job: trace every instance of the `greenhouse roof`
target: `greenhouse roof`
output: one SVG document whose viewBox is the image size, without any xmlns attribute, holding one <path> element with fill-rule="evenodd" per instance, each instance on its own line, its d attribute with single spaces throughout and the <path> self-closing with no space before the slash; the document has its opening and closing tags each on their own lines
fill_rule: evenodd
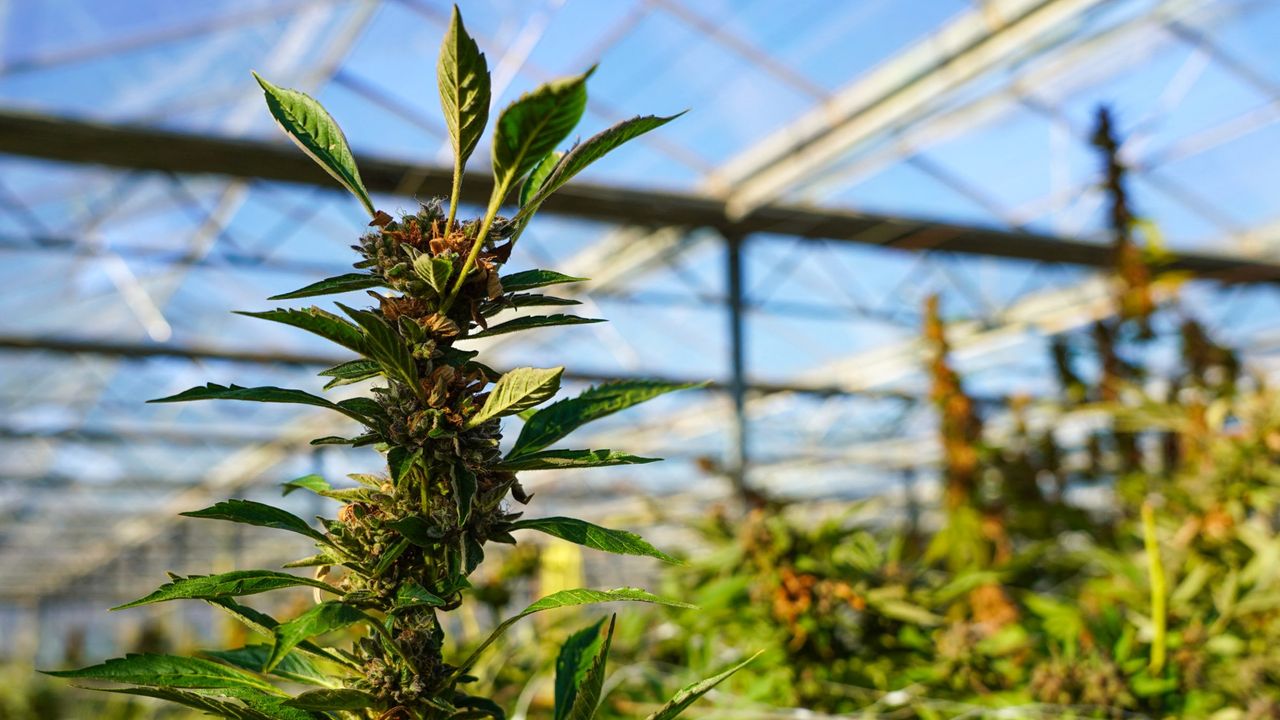
<svg viewBox="0 0 1280 720">
<path fill-rule="evenodd" d="M 568 201 L 533 224 L 512 262 L 591 277 L 579 295 L 585 312 L 612 322 L 557 331 L 534 343 L 493 340 L 484 349 L 495 367 L 570 365 L 579 384 L 609 377 L 712 379 L 711 385 L 610 420 L 582 443 L 668 457 L 665 466 L 529 482 L 549 508 L 595 498 L 594 511 L 653 517 L 633 490 L 686 496 L 690 513 L 725 493 L 715 471 L 735 462 L 733 308 L 740 318 L 749 481 L 790 496 L 851 497 L 885 491 L 906 475 L 929 479 L 935 456 L 917 338 L 923 297 L 940 292 L 960 364 L 974 392 L 997 408 L 1009 395 L 1046 393 L 1044 339 L 1110 313 L 1108 288 L 1087 256 L 1106 258 L 1105 203 L 1090 135 L 1098 106 L 1113 108 L 1147 241 L 1216 270 L 1180 289 L 1181 301 L 1267 372 L 1278 344 L 1280 308 L 1270 284 L 1216 282 L 1276 278 L 1280 131 L 1280 5 L 1259 0 L 937 0 L 928 3 L 641 0 L 612 1 L 465 2 L 466 22 L 489 56 L 496 107 L 543 82 L 598 63 L 581 132 L 590 133 L 636 114 L 690 112 L 583 173 L 576 209 Z M 0 69 L 0 282 L 0 387 L 6 412 L 0 426 L 0 587 L 20 600 L 58 595 L 73 578 L 107 569 L 118 556 L 172 546 L 173 515 L 229 493 L 274 493 L 275 483 L 315 470 L 336 476 L 371 466 L 371 453 L 311 449 L 306 440 L 345 428 L 311 412 L 239 404 L 145 405 L 142 401 L 209 381 L 319 389 L 316 371 L 336 354 L 317 340 L 228 312 L 267 308 L 267 298 L 348 268 L 363 211 L 336 187 L 279 177 L 284 161 L 232 167 L 236 148 L 292 152 L 271 121 L 249 70 L 317 96 L 341 123 L 357 154 L 399 168 L 375 199 L 386 209 L 411 209 L 425 176 L 450 162 L 433 69 L 450 6 L 439 0 L 205 2 L 48 0 L 4 5 Z M 177 564 L 199 569 L 221 546 L 207 537 L 184 546 Z M 199 159 L 174 149 L 175 134 L 225 143 Z M 679 201 L 701 207 L 697 221 L 665 211 Z M 740 259 L 742 301 L 735 304 L 728 269 Z M 119 582 L 123 595 L 151 584 L 155 576 Z M 481 146 L 470 166 L 482 178 L 489 150 Z M 132 131 L 136 152 L 120 152 L 121 131 Z"/>
</svg>

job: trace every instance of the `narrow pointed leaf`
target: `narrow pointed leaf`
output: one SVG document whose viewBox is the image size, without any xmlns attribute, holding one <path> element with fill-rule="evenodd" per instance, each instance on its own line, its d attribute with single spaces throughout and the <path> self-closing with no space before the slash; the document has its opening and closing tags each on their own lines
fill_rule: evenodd
<svg viewBox="0 0 1280 720">
<path fill-rule="evenodd" d="M 315 567 L 336 565 L 342 563 L 342 559 L 332 554 L 325 552 L 283 564 L 282 568 L 288 569 L 308 567 Z"/>
<path fill-rule="evenodd" d="M 467 423 L 466 428 L 473 428 L 491 419 L 514 414 L 550 399 L 559 390 L 561 377 L 564 371 L 563 366 L 545 369 L 529 368 L 520 368 L 509 371 L 497 382 L 480 410 Z"/>
<path fill-rule="evenodd" d="M 278 665 L 293 648 L 303 641 L 320 634 L 343 628 L 371 618 L 359 609 L 338 601 L 330 600 L 316 605 L 292 620 L 280 624 L 274 630 L 275 643 L 262 669 L 268 672 Z"/>
<path fill-rule="evenodd" d="M 516 458 L 505 460 L 497 465 L 498 469 L 511 472 L 524 471 L 601 467 L 621 465 L 642 464 L 660 461 L 660 458 L 641 457 L 606 449 L 598 450 L 549 450 L 526 454 Z"/>
<path fill-rule="evenodd" d="M 624 601 L 653 603 L 666 606 L 690 609 L 695 606 L 683 602 L 662 598 L 639 588 L 625 587 L 612 590 L 576 589 L 563 590 L 537 600 L 518 614 L 504 621 L 475 649 L 471 655 L 454 673 L 461 674 L 469 668 L 484 650 L 501 636 L 510 627 L 523 618 L 542 611 L 560 608 L 593 604 Z"/>
<path fill-rule="evenodd" d="M 334 314 L 314 306 L 306 309 L 278 309 L 259 312 L 237 311 L 236 314 L 263 319 L 288 325 L 305 330 L 358 353 L 365 353 L 365 337 L 356 326 Z"/>
<path fill-rule="evenodd" d="M 520 317 L 492 326 L 469 335 L 466 339 L 476 339 L 496 336 L 525 330 L 556 326 L 591 324 L 605 321 L 605 320 L 558 314 Z"/>
<path fill-rule="evenodd" d="M 44 671 L 48 675 L 65 678 L 106 681 L 151 686 L 162 686 L 180 688 L 230 688 L 271 689 L 271 685 L 261 678 L 217 662 L 195 658 L 155 654 L 130 654 L 122 658 L 111 659 L 101 664 L 76 670 L 60 671 Z"/>
<path fill-rule="evenodd" d="M 562 646 L 557 656 L 554 689 L 553 720 L 563 720 L 573 706 L 579 690 L 592 666 L 605 640 L 601 630 L 605 619 L 601 618 L 598 622 L 571 635 Z"/>
<path fill-rule="evenodd" d="M 232 701 L 210 696 L 196 692 L 176 689 L 171 687 L 150 688 L 146 687 L 131 687 L 127 688 L 93 688 L 106 692 L 159 699 L 202 711 L 204 714 L 236 720 L 275 720 L 270 716 Z"/>
<path fill-rule="evenodd" d="M 511 530 L 529 529 L 541 531 L 552 536 L 595 549 L 617 554 L 645 556 L 653 557 L 674 564 L 679 564 L 678 560 L 655 548 L 638 535 L 630 532 L 605 528 L 580 519 L 565 517 L 549 517 L 543 518 L 518 520 L 511 525 Z"/>
<path fill-rule="evenodd" d="M 498 300 L 485 303 L 480 306 L 479 310 L 481 314 L 487 317 L 492 316 L 502 311 L 527 307 L 567 306 L 580 305 L 581 301 L 540 294 L 528 293 L 520 293 L 503 297 Z"/>
<path fill-rule="evenodd" d="M 522 186 L 520 194 L 520 205 L 522 209 L 537 197 L 545 182 L 550 178 L 564 154 L 563 152 L 556 151 L 547 154 L 534 168 Z"/>
<path fill-rule="evenodd" d="M 379 314 L 369 311 L 351 308 L 341 303 L 336 304 L 366 332 L 365 352 L 382 366 L 384 373 L 399 380 L 412 388 L 417 388 L 418 379 L 417 368 L 409 347 L 395 330 Z"/>
<path fill-rule="evenodd" d="M 384 286 L 385 282 L 382 278 L 376 275 L 365 273 L 348 273 L 322 280 L 290 292 L 270 297 L 269 300 L 282 300 L 303 298 L 323 295 L 344 293 Z"/>
<path fill-rule="evenodd" d="M 284 701 L 285 706 L 309 710 L 327 711 L 334 710 L 356 710 L 373 707 L 377 704 L 377 699 L 370 694 L 359 690 L 349 689 L 326 689 L 305 692 L 290 700 Z"/>
<path fill-rule="evenodd" d="M 563 716 L 563 720 L 590 720 L 594 716 L 601 697 L 607 659 L 615 626 L 616 616 L 612 616 L 601 643 L 595 647 L 595 652 L 576 689 L 572 702 Z"/>
<path fill-rule="evenodd" d="M 255 78 L 264 91 L 269 110 L 280 126 L 293 141 L 341 184 L 359 199 L 371 216 L 376 216 L 376 211 L 360 177 L 358 169 L 345 137 L 335 120 L 316 100 L 301 92 L 276 86 L 254 73 Z"/>
<path fill-rule="evenodd" d="M 581 426 L 670 392 L 699 386 L 694 383 L 676 383 L 636 380 L 610 383 L 588 389 L 575 398 L 562 400 L 537 411 L 526 422 L 507 458 L 513 458 L 539 451 L 562 439 Z"/>
<path fill-rule="evenodd" d="M 364 424 L 371 424 L 370 419 L 364 415 L 344 406 L 300 390 L 281 388 L 271 386 L 248 388 L 235 385 L 225 386 L 210 383 L 204 386 L 192 388 L 172 396 L 150 400 L 149 403 L 162 403 L 207 400 L 232 400 L 286 404 L 299 404 L 325 408 L 339 412 Z"/>
<path fill-rule="evenodd" d="M 273 637 L 275 628 L 281 625 L 276 619 L 263 612 L 236 602 L 230 598 L 202 598 L 208 603 L 223 610 L 242 623 L 251 630 L 265 637 Z M 298 644 L 297 649 L 310 655 L 350 667 L 351 662 L 335 651 L 318 646 L 308 640 Z"/>
<path fill-rule="evenodd" d="M 320 372 L 319 375 L 333 378 L 323 388 L 327 390 L 339 386 L 359 382 L 376 377 L 382 374 L 382 368 L 376 361 L 362 358 L 343 363 Z"/>
<path fill-rule="evenodd" d="M 283 484 L 283 489 L 282 493 L 285 497 L 296 490 L 304 489 L 317 493 L 332 490 L 332 486 L 321 476 L 316 474 L 309 474 Z"/>
<path fill-rule="evenodd" d="M 420 607 L 440 607 L 446 604 L 445 600 L 423 588 L 419 583 L 411 580 L 404 583 L 399 587 L 392 612 L 394 613 Z"/>
<path fill-rule="evenodd" d="M 167 601 L 183 599 L 208 599 L 229 598 L 257 594 L 278 589 L 303 586 L 321 589 L 331 592 L 337 592 L 333 587 L 320 581 L 281 572 L 265 570 L 243 570 L 211 575 L 196 575 L 179 578 L 158 588 L 155 592 L 137 600 L 112 608 L 118 610 Z"/>
<path fill-rule="evenodd" d="M 503 276 L 500 279 L 504 291 L 509 292 L 523 291 L 556 284 L 583 282 L 588 278 L 575 277 L 549 270 L 535 269 L 515 273 Z"/>
<path fill-rule="evenodd" d="M 697 700 L 726 679 L 743 668 L 761 654 L 757 653 L 744 661 L 710 678 L 689 685 L 681 689 L 672 699 L 656 712 L 648 716 L 645 720 L 673 720 Z"/>
<path fill-rule="evenodd" d="M 614 149 L 635 138 L 668 123 L 680 115 L 666 117 L 654 116 L 639 116 L 619 123 L 597 134 L 570 150 L 541 183 L 535 195 L 522 203 L 522 214 L 531 213 L 549 196 L 587 167 Z"/>
<path fill-rule="evenodd" d="M 340 681 L 334 679 L 322 671 L 308 658 L 297 652 L 291 652 L 272 670 L 272 674 L 296 682 L 325 687 L 340 687 Z M 272 646 L 265 644 L 253 644 L 239 648 L 227 650 L 203 650 L 201 654 L 242 669 L 259 672 L 269 658 Z"/>
<path fill-rule="evenodd" d="M 452 143 L 457 167 L 463 167 L 482 135 L 488 119 L 490 101 L 490 78 L 485 56 L 480 51 L 474 39 L 467 33 L 458 9 L 455 5 L 449 27 L 443 41 L 437 66 L 437 76 L 441 105 Z"/>
<path fill-rule="evenodd" d="M 592 71 L 583 74 L 550 82 L 521 97 L 501 112 L 493 136 L 492 156 L 495 185 L 499 200 L 567 137 L 580 120 L 586 105 L 586 81 Z"/>
<path fill-rule="evenodd" d="M 291 531 L 327 543 L 328 539 L 321 533 L 310 527 L 306 521 L 284 510 L 263 503 L 240 499 L 230 499 L 201 510 L 179 513 L 183 516 L 195 518 L 216 519 L 257 526 Z"/>
</svg>

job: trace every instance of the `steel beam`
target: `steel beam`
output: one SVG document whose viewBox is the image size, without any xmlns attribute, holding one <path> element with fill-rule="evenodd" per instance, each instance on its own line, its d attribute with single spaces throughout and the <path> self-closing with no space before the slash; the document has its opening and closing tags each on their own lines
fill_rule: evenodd
<svg viewBox="0 0 1280 720">
<path fill-rule="evenodd" d="M 761 205 L 744 217 L 733 217 L 725 200 L 706 194 L 654 191 L 584 183 L 570 183 L 544 204 L 548 212 L 591 220 L 641 226 L 711 228 L 733 237 L 764 233 L 812 239 L 824 239 L 915 251 L 936 251 L 1106 268 L 1111 264 L 1111 250 L 1104 244 L 1040 234 L 800 205 Z M 50 160 L 184 174 L 213 174 L 335 188 L 331 179 L 307 157 L 284 143 L 210 137 L 137 126 L 105 124 L 9 110 L 0 112 L 0 153 Z M 361 163 L 361 174 L 371 192 L 424 197 L 448 195 L 452 171 L 394 159 L 365 156 Z M 1170 268 L 1225 281 L 1280 281 L 1280 264 L 1238 256 L 1183 253 Z M 468 197 L 487 197 L 493 186 L 492 176 L 470 172 L 463 184 Z"/>
</svg>

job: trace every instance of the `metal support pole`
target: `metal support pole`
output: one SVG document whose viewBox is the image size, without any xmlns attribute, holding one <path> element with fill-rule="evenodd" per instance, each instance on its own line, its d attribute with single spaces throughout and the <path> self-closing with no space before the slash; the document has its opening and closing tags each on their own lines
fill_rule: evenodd
<svg viewBox="0 0 1280 720">
<path fill-rule="evenodd" d="M 730 393 L 733 405 L 733 422 L 728 469 L 728 476 L 737 498 L 748 505 L 752 496 L 748 483 L 749 465 L 749 431 L 746 413 L 746 350 L 742 255 L 745 236 L 725 235 L 727 265 L 726 270 L 729 329 Z"/>
</svg>

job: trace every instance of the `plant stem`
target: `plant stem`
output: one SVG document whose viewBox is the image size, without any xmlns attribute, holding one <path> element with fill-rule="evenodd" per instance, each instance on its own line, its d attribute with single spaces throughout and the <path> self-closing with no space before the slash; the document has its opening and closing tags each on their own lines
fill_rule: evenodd
<svg viewBox="0 0 1280 720">
<path fill-rule="evenodd" d="M 445 233 L 446 238 L 450 235 L 455 219 L 460 196 L 461 184 L 463 169 L 462 164 L 459 158 L 455 157 L 454 169 L 448 215 L 446 220 Z"/>
<path fill-rule="evenodd" d="M 502 199 L 505 195 L 505 188 L 496 188 L 472 247 L 467 257 L 456 281 L 439 309 L 440 314 L 447 315 L 458 295 L 477 259 L 484 242 L 497 214 Z"/>
<path fill-rule="evenodd" d="M 1150 672 L 1154 675 L 1162 671 L 1166 657 L 1167 616 L 1166 601 L 1166 579 L 1160 555 L 1156 532 L 1154 509 L 1150 501 L 1145 501 L 1141 508 L 1141 517 L 1143 529 L 1144 546 L 1147 557 L 1151 589 L 1151 612 L 1153 627 L 1153 637 L 1149 665 Z"/>
</svg>

